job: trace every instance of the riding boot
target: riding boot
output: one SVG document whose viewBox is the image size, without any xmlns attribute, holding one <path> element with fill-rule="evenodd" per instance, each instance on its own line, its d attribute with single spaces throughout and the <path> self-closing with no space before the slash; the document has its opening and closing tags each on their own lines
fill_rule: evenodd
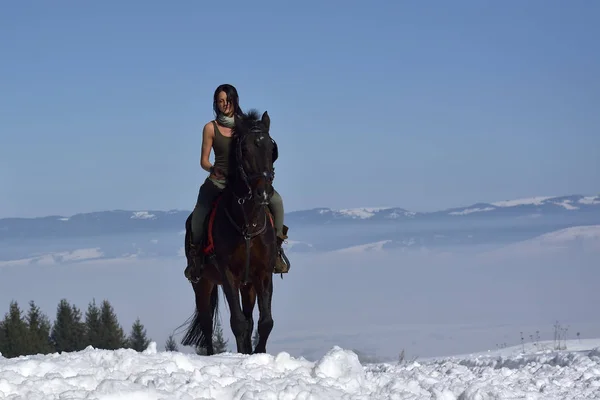
<svg viewBox="0 0 600 400">
<path fill-rule="evenodd" d="M 285 254 L 282 247 L 283 242 L 288 238 L 287 233 L 288 227 L 284 225 L 283 230 L 281 235 L 277 235 L 277 252 L 278 252 L 274 269 L 274 273 L 288 273 L 291 266 L 289 260 Z"/>
<path fill-rule="evenodd" d="M 190 243 L 190 249 L 189 253 L 188 264 L 184 272 L 185 277 L 189 280 L 193 282 L 197 282 L 199 278 L 202 274 L 204 267 L 204 254 L 199 244 Z"/>
</svg>

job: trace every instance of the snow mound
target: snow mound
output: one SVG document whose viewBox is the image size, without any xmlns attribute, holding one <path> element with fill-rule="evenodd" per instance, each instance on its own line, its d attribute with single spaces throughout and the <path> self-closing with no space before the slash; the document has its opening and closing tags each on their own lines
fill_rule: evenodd
<svg viewBox="0 0 600 400">
<path fill-rule="evenodd" d="M 112 351 L 89 348 L 79 352 L 29 356 L 7 359 L 0 357 L 0 398 L 55 399 L 212 399 L 422 399 L 467 400 L 500 399 L 597 399 L 600 392 L 600 348 L 576 351 L 551 351 L 528 355 L 484 356 L 395 364 L 386 363 L 361 365 L 356 354 L 336 346 L 316 362 L 293 358 L 288 353 L 282 352 L 276 355 L 262 354 L 248 356 L 228 353 L 208 357 L 176 352 L 158 352 L 154 342 L 144 352 L 127 349 Z"/>
</svg>

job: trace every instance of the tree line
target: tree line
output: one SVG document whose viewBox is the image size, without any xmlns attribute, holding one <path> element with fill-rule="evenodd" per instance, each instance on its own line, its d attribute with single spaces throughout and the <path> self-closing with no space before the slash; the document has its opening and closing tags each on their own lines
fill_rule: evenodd
<svg viewBox="0 0 600 400">
<path fill-rule="evenodd" d="M 29 301 L 29 308 L 26 313 L 21 310 L 17 301 L 10 302 L 9 310 L 0 322 L 0 352 L 5 359 L 23 355 L 44 354 L 59 352 L 81 351 L 90 345 L 98 349 L 106 349 L 113 350 L 123 348 L 129 348 L 140 352 L 146 349 L 150 342 L 145 329 L 139 318 L 133 323 L 130 333 L 126 335 L 109 300 L 103 300 L 99 307 L 94 300 L 90 302 L 84 316 L 79 308 L 71 304 L 65 299 L 61 299 L 57 307 L 55 319 L 53 324 L 33 301 Z"/>
<path fill-rule="evenodd" d="M 99 307 L 94 299 L 89 303 L 85 314 L 76 306 L 65 299 L 61 299 L 57 307 L 54 322 L 50 322 L 48 316 L 43 313 L 33 300 L 29 302 L 29 309 L 25 313 L 15 300 L 10 303 L 9 310 L 0 321 L 0 353 L 4 359 L 26 355 L 44 354 L 79 351 L 91 346 L 97 349 L 114 350 L 124 348 L 133 349 L 140 352 L 146 349 L 151 340 L 139 318 L 132 324 L 129 334 L 126 335 L 110 302 L 104 299 Z M 215 352 L 220 353 L 228 351 L 228 342 L 224 339 L 220 321 L 217 321 L 213 339 Z M 178 351 L 178 346 L 171 334 L 165 344 L 165 351 Z M 194 351 L 200 355 L 206 354 L 206 349 L 198 348 Z"/>
</svg>

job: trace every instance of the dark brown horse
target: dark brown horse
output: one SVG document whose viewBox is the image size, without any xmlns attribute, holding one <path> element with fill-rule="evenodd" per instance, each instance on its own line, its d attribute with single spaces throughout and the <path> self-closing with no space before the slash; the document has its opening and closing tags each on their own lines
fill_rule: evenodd
<svg viewBox="0 0 600 400">
<path fill-rule="evenodd" d="M 258 328 L 259 340 L 254 353 L 266 353 L 266 343 L 273 326 L 271 307 L 273 288 L 273 271 L 277 252 L 276 245 L 276 234 L 268 207 L 273 191 L 272 183 L 274 172 L 272 156 L 273 143 L 269 134 L 270 120 L 266 111 L 260 119 L 258 112 L 254 110 L 237 117 L 231 144 L 228 184 L 214 204 L 212 213 L 207 217 L 204 249 L 209 249 L 199 279 L 191 281 L 195 295 L 196 311 L 181 344 L 206 348 L 208 356 L 214 354 L 212 341 L 215 319 L 218 315 L 218 286 L 222 286 L 230 311 L 230 325 L 236 340 L 238 353 L 252 354 L 251 338 L 254 324 L 252 313 L 258 300 L 259 313 Z M 186 222 L 185 253 L 190 263 L 191 213 Z"/>
</svg>

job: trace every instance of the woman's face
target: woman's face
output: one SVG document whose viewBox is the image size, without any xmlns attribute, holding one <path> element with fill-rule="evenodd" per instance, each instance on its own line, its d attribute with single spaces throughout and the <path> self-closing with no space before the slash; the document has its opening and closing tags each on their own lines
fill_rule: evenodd
<svg viewBox="0 0 600 400">
<path fill-rule="evenodd" d="M 233 104 L 230 102 L 228 102 L 226 93 L 224 91 L 220 91 L 218 95 L 217 100 L 217 106 L 220 112 L 229 117 L 233 116 L 234 109 L 233 108 Z"/>
</svg>

